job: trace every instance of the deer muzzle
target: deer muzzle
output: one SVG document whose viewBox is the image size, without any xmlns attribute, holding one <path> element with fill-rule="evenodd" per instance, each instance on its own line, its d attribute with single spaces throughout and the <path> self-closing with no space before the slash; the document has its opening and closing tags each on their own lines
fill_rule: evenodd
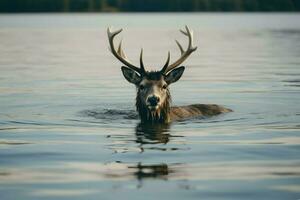
<svg viewBox="0 0 300 200">
<path fill-rule="evenodd" d="M 158 109 L 160 101 L 160 98 L 158 96 L 154 95 L 150 96 L 149 96 L 146 101 L 147 105 L 150 110 L 154 110 Z"/>
</svg>

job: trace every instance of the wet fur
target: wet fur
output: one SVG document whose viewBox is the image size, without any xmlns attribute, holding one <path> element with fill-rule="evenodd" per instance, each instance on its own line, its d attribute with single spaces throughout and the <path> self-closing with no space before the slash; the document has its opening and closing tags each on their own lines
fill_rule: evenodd
<svg viewBox="0 0 300 200">
<path fill-rule="evenodd" d="M 181 120 L 182 119 L 195 117 L 208 116 L 212 116 L 224 113 L 232 112 L 232 110 L 219 105 L 213 104 L 193 104 L 191 105 L 178 107 L 178 106 L 171 107 L 170 117 L 171 121 Z"/>
<path fill-rule="evenodd" d="M 157 111 L 150 111 L 146 105 L 142 102 L 140 91 L 137 91 L 136 102 L 136 108 L 143 123 L 168 123 L 172 121 L 182 120 L 183 119 L 202 116 L 210 116 L 217 115 L 222 113 L 231 112 L 232 110 L 223 107 L 218 105 L 212 104 L 195 104 L 186 106 L 182 106 L 178 107 L 178 106 L 171 107 L 171 94 L 168 88 L 166 92 L 167 96 L 164 102 Z M 158 72 L 148 72 L 145 77 L 149 80 L 155 80 L 157 81 L 161 79 L 163 75 Z"/>
<path fill-rule="evenodd" d="M 137 95 L 136 102 L 136 107 L 142 122 L 145 123 L 168 123 L 172 121 L 176 121 L 185 119 L 189 118 L 205 116 L 212 116 L 224 113 L 231 112 L 233 111 L 222 106 L 213 104 L 194 104 L 186 106 L 178 106 L 170 107 L 170 101 L 166 101 L 161 108 L 154 112 L 149 111 L 149 109 L 141 103 L 140 99 Z"/>
<path fill-rule="evenodd" d="M 167 97 L 165 101 L 161 106 L 160 108 L 154 111 L 150 111 L 147 107 L 147 106 L 143 104 L 141 98 L 140 99 L 140 94 L 139 90 L 137 93 L 136 100 L 136 108 L 138 112 L 142 122 L 149 122 L 153 123 L 155 122 L 166 123 L 170 121 L 170 112 L 171 98 L 169 90 L 167 90 Z"/>
</svg>

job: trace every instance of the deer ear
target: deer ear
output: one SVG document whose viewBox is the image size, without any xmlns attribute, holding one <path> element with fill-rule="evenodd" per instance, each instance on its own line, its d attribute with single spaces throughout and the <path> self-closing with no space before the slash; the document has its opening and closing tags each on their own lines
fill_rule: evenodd
<svg viewBox="0 0 300 200">
<path fill-rule="evenodd" d="M 140 76 L 133 70 L 124 66 L 121 67 L 121 68 L 123 75 L 127 81 L 134 84 L 138 84 L 141 80 L 141 76 Z"/>
<path fill-rule="evenodd" d="M 168 84 L 174 83 L 174 82 L 178 81 L 181 77 L 185 69 L 185 67 L 183 66 L 179 67 L 174 69 L 166 75 L 165 80 L 167 83 Z"/>
</svg>

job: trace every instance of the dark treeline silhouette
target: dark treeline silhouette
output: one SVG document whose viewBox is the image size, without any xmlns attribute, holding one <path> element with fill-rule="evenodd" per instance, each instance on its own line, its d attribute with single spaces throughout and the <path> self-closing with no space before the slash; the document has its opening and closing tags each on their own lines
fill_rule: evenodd
<svg viewBox="0 0 300 200">
<path fill-rule="evenodd" d="M 186 12 L 209 11 L 251 11 L 267 12 L 274 11 L 300 11 L 300 0 L 0 0 L 0 12 Z"/>
</svg>

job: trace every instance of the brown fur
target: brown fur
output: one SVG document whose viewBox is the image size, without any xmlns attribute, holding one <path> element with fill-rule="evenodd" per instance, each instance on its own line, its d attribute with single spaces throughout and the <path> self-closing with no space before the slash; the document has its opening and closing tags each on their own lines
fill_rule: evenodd
<svg viewBox="0 0 300 200">
<path fill-rule="evenodd" d="M 179 106 L 173 107 L 171 107 L 170 117 L 171 121 L 182 120 L 180 119 L 205 116 L 210 116 L 217 115 L 223 113 L 232 112 L 232 110 L 230 109 L 228 109 L 219 105 L 211 104 L 192 104 L 194 105 L 183 106 L 177 107 Z"/>
<path fill-rule="evenodd" d="M 196 104 L 184 106 L 178 106 L 170 107 L 170 101 L 164 103 L 164 106 L 162 107 L 158 110 L 153 113 L 152 113 L 144 106 L 140 103 L 139 98 L 137 95 L 136 107 L 142 122 L 145 123 L 168 123 L 172 121 L 176 121 L 195 117 L 207 117 L 217 115 L 224 113 L 232 112 L 232 110 L 219 105 L 213 104 Z"/>
<path fill-rule="evenodd" d="M 168 87 L 165 92 L 166 94 L 166 98 L 158 109 L 154 111 L 149 110 L 147 106 L 145 105 L 144 100 L 145 97 L 139 89 L 137 89 L 136 104 L 136 108 L 138 112 L 141 119 L 142 123 L 168 123 L 172 121 L 176 121 L 194 117 L 209 116 L 217 115 L 223 113 L 231 112 L 232 110 L 226 108 L 218 105 L 212 104 L 196 104 L 185 106 L 177 106 L 171 107 L 171 101 L 172 103 L 170 92 Z M 142 83 L 146 83 L 155 85 L 159 85 L 163 82 L 165 77 L 159 72 L 153 71 L 146 73 Z"/>
<path fill-rule="evenodd" d="M 138 112 L 142 122 L 146 122 L 155 123 L 153 122 L 168 123 L 170 120 L 170 114 L 171 96 L 169 90 L 167 90 L 167 98 L 159 109 L 153 112 L 148 109 L 142 102 L 141 97 L 139 90 L 138 90 L 136 98 L 136 108 Z"/>
</svg>

